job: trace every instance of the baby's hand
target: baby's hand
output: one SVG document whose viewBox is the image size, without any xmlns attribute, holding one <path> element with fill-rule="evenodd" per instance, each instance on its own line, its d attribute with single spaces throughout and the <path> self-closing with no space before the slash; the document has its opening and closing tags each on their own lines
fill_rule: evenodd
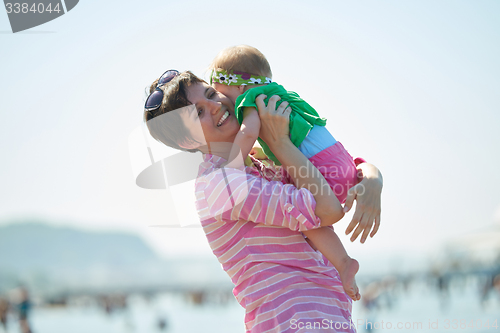
<svg viewBox="0 0 500 333">
<path fill-rule="evenodd" d="M 255 158 L 261 160 L 266 159 L 268 158 L 266 154 L 264 152 L 262 148 L 257 146 L 254 146 L 250 152 L 250 156 L 251 155 Z"/>
</svg>

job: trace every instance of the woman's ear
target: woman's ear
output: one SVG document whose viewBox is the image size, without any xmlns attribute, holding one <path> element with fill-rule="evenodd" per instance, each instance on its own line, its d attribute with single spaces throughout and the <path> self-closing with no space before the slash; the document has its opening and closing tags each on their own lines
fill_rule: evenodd
<svg viewBox="0 0 500 333">
<path fill-rule="evenodd" d="M 184 149 L 195 150 L 200 150 L 201 144 L 196 142 L 187 142 L 183 143 L 179 143 L 178 146 Z"/>
</svg>

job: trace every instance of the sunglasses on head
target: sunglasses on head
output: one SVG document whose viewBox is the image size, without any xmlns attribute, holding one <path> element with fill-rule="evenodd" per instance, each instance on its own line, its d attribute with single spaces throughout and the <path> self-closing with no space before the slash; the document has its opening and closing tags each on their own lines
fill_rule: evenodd
<svg viewBox="0 0 500 333">
<path fill-rule="evenodd" d="M 148 97 L 145 103 L 145 108 L 144 106 L 145 111 L 153 111 L 158 109 L 161 105 L 164 95 L 163 89 L 160 89 L 161 86 L 169 82 L 178 75 L 181 73 L 176 70 L 168 70 L 163 74 L 158 81 L 156 88 Z"/>
</svg>

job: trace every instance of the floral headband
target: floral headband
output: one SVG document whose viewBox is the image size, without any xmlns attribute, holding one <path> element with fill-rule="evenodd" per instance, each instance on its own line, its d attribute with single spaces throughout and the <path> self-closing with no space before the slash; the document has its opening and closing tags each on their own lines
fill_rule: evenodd
<svg viewBox="0 0 500 333">
<path fill-rule="evenodd" d="M 249 85 L 268 84 L 272 82 L 271 78 L 264 76 L 260 76 L 252 75 L 247 73 L 236 71 L 229 73 L 227 71 L 218 69 L 220 70 L 213 70 L 210 79 L 210 84 L 215 83 L 225 84 L 230 85 Z"/>
</svg>

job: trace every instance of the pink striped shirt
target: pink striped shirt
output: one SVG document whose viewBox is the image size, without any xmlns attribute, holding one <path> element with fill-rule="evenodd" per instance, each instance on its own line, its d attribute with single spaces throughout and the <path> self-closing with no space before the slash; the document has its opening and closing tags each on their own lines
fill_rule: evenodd
<svg viewBox="0 0 500 333">
<path fill-rule="evenodd" d="M 196 204 L 202 225 L 212 250 L 235 285 L 233 293 L 239 303 L 246 309 L 245 322 L 246 332 L 356 332 L 351 323 L 351 299 L 345 294 L 337 271 L 322 255 L 311 248 L 300 232 L 320 227 L 320 220 L 314 215 L 315 201 L 309 190 L 294 188 L 288 176 L 253 159 L 255 167 L 243 167 L 239 169 L 219 168 L 226 160 L 218 156 L 206 154 L 200 167 L 196 186 Z"/>
</svg>

